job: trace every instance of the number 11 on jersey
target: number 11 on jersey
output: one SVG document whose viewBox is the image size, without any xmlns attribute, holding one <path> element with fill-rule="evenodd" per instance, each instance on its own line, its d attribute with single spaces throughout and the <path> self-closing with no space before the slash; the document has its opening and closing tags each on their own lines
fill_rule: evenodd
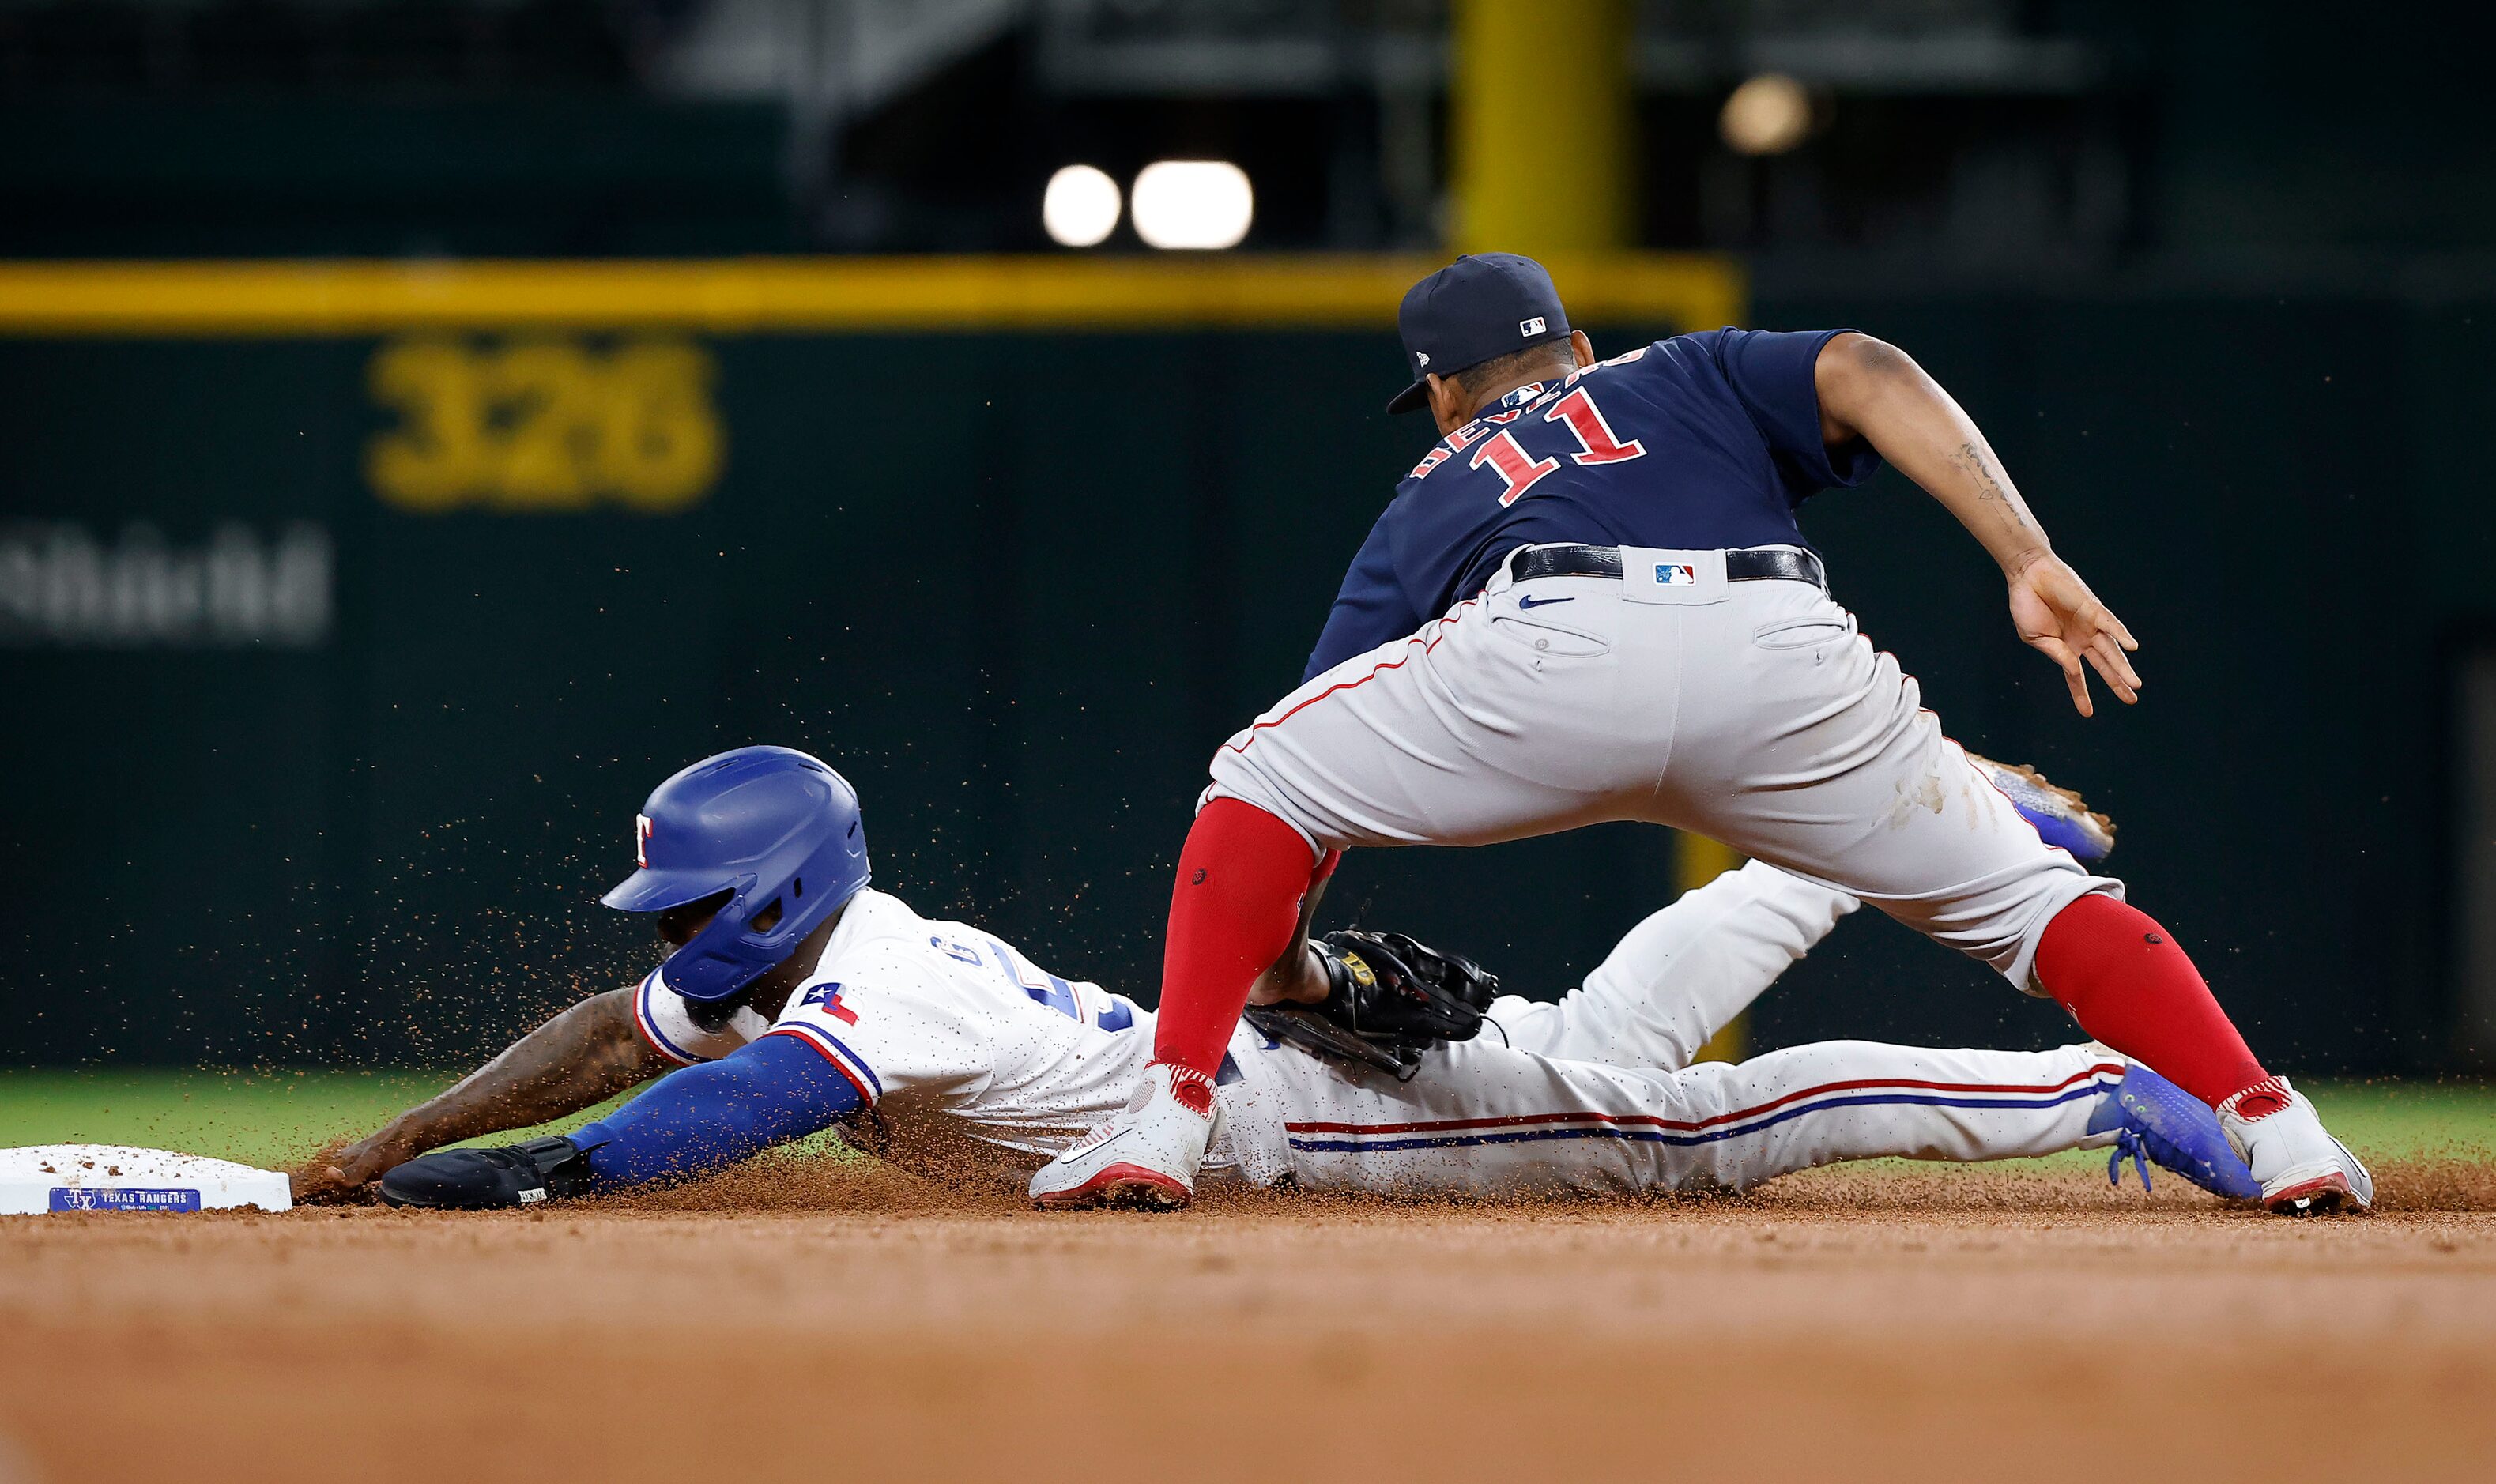
<svg viewBox="0 0 2496 1484">
<path fill-rule="evenodd" d="M 1581 447 L 1569 456 L 1576 465 L 1589 466 L 1620 462 L 1644 456 L 1645 449 L 1638 440 L 1621 443 L 1584 386 L 1572 390 L 1544 413 L 1542 420 L 1566 425 Z M 1481 468 L 1486 463 L 1502 478 L 1504 488 L 1498 502 L 1504 507 L 1512 505 L 1535 483 L 1560 467 L 1557 457 L 1532 459 L 1511 432 L 1504 429 L 1482 444 L 1470 458 L 1468 467 Z"/>
<path fill-rule="evenodd" d="M 1558 468 L 1557 458 L 1531 459 L 1510 431 L 1502 430 L 1476 450 L 1469 462 L 1469 467 L 1480 468 L 1487 461 L 1503 480 L 1505 487 L 1498 501 L 1503 507 L 1510 506 L 1536 482 Z"/>
<path fill-rule="evenodd" d="M 1579 442 L 1583 450 L 1571 456 L 1580 466 L 1607 464 L 1641 457 L 1646 452 L 1641 443 L 1635 439 L 1621 444 L 1586 389 L 1581 386 L 1571 391 L 1544 415 L 1544 421 L 1565 423 Z"/>
</svg>

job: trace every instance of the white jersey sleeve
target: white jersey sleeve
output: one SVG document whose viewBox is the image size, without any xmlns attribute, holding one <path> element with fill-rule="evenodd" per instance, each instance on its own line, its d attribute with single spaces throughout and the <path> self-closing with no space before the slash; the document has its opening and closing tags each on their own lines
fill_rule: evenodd
<svg viewBox="0 0 2496 1484">
<path fill-rule="evenodd" d="M 798 988 L 767 1034 L 793 1036 L 820 1054 L 853 1084 L 868 1106 L 897 1093 L 919 1093 L 941 1102 L 959 1103 L 977 1098 L 994 1074 L 997 1061 L 988 1018 L 964 1002 L 924 960 L 898 943 L 884 941 L 825 966 L 824 975 Z"/>
<path fill-rule="evenodd" d="M 654 970 L 634 989 L 632 1003 L 636 1023 L 643 1038 L 662 1055 L 681 1066 L 719 1060 L 766 1032 L 770 1023 L 750 1007 L 741 1005 L 723 1019 L 714 1012 L 706 1012 L 662 983 L 659 972 Z"/>
</svg>

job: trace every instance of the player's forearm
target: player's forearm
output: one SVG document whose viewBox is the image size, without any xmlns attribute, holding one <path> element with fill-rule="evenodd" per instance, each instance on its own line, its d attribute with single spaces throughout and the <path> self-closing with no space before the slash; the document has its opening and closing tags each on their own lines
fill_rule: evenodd
<svg viewBox="0 0 2496 1484">
<path fill-rule="evenodd" d="M 404 1159 L 445 1144 L 488 1133 L 530 1127 L 589 1107 L 665 1070 L 671 1065 L 651 1050 L 633 1025 L 629 987 L 595 996 L 563 1011 L 442 1094 L 402 1115 L 348 1155 L 365 1151 Z"/>
<path fill-rule="evenodd" d="M 1953 398 L 1903 352 L 1870 337 L 1851 334 L 1835 338 L 1822 351 L 1815 374 L 1825 420 L 1833 439 L 1861 436 L 1885 458 L 1947 508 L 2011 576 L 2052 551 L 2051 543 L 1980 429 Z"/>
<path fill-rule="evenodd" d="M 1331 880 L 1330 874 L 1317 879 L 1305 893 L 1291 946 L 1282 958 L 1252 983 L 1248 1004 L 1262 1005 L 1283 1003 L 1318 1004 L 1326 999 L 1331 990 L 1322 956 L 1308 943 L 1318 908 Z"/>
</svg>

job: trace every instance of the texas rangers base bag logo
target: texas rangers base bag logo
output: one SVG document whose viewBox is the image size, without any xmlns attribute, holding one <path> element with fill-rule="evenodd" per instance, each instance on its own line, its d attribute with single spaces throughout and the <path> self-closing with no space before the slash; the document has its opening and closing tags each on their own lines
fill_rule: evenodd
<svg viewBox="0 0 2496 1484">
<path fill-rule="evenodd" d="M 1695 567 L 1687 564 L 1658 564 L 1655 569 L 1657 584 L 1664 586 L 1695 586 L 1697 582 Z"/>
<path fill-rule="evenodd" d="M 130 1210 L 196 1212 L 203 1209 L 203 1193 L 197 1189 L 89 1188 L 54 1187 L 49 1190 L 47 1206 L 51 1212 Z"/>
<path fill-rule="evenodd" d="M 653 833 L 653 821 L 648 816 L 637 815 L 636 839 L 637 863 L 644 869 L 650 865 L 647 849 Z"/>
</svg>

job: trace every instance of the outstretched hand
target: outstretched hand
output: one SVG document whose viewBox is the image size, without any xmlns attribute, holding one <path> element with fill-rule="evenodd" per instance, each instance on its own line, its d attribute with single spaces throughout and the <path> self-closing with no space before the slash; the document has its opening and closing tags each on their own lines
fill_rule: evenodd
<svg viewBox="0 0 2496 1484">
<path fill-rule="evenodd" d="M 2009 607 L 2020 638 L 2045 655 L 2062 669 L 2075 708 L 2084 718 L 2095 713 L 2082 661 L 2095 669 L 2116 696 L 2126 704 L 2136 703 L 2141 681 L 2126 655 L 2139 646 L 2129 631 L 2100 601 L 2076 572 L 2055 555 L 2042 554 L 2009 577 Z"/>
<path fill-rule="evenodd" d="M 370 1199 L 369 1184 L 406 1157 L 394 1147 L 381 1147 L 378 1137 L 351 1145 L 336 1140 L 317 1153 L 299 1166 L 288 1172 L 295 1204 L 301 1205 L 354 1203 Z"/>
</svg>

